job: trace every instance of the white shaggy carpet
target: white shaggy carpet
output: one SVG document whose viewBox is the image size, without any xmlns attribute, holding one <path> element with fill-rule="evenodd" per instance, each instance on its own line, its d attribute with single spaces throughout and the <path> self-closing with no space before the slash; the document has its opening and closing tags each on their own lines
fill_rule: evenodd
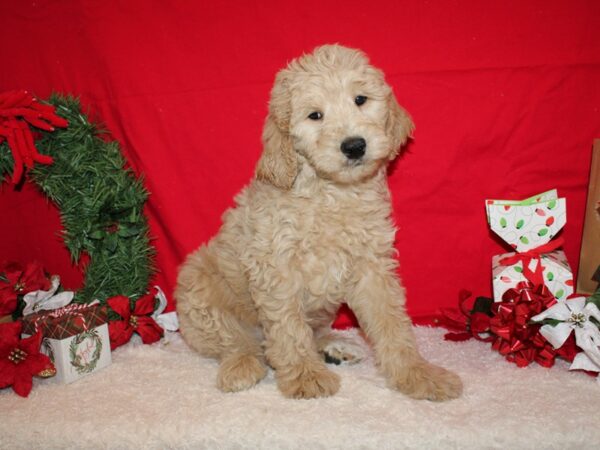
<svg viewBox="0 0 600 450">
<path fill-rule="evenodd" d="M 454 370 L 464 379 L 465 391 L 462 398 L 446 403 L 415 401 L 389 390 L 374 368 L 372 357 L 354 366 L 331 366 L 342 378 L 341 390 L 335 397 L 313 400 L 287 400 L 277 391 L 272 372 L 255 389 L 235 394 L 223 394 L 215 388 L 216 362 L 202 358 L 188 350 L 177 334 L 170 336 L 171 343 L 148 346 L 129 344 L 113 353 L 113 365 L 70 385 L 58 385 L 39 379 L 28 399 L 20 398 L 7 389 L 0 391 L 0 449 L 113 448 L 217 448 L 308 449 L 331 448 L 395 449 L 412 448 L 439 449 L 600 449 L 600 384 L 585 374 L 567 372 L 567 364 L 560 364 L 549 370 L 533 365 L 523 370 L 505 361 L 485 344 L 474 341 L 455 343 L 443 341 L 444 330 L 418 327 L 416 333 L 422 353 L 432 361 Z"/>
</svg>

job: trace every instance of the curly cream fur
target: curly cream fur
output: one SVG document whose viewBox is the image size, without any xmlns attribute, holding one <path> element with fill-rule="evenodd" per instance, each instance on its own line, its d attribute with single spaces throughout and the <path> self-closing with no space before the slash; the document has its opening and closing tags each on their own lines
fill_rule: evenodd
<svg viewBox="0 0 600 450">
<path fill-rule="evenodd" d="M 277 75 L 263 134 L 264 152 L 257 166 L 256 179 L 236 197 L 236 207 L 224 213 L 222 230 L 207 244 L 191 254 L 181 268 L 175 293 L 183 337 L 197 352 L 221 360 L 217 383 L 224 392 L 250 388 L 266 375 L 266 363 L 274 368 L 279 389 L 287 397 L 306 398 L 333 395 L 339 388 L 340 378 L 327 368 L 318 349 L 342 300 L 350 305 L 376 351 L 378 365 L 391 387 L 419 399 L 444 400 L 460 396 L 462 386 L 459 377 L 422 359 L 417 351 L 410 321 L 405 312 L 405 294 L 398 277 L 394 246 L 395 233 L 385 169 L 412 132 L 413 126 L 408 114 L 399 106 L 381 71 L 371 66 L 363 53 L 335 45 L 322 47 L 295 60 Z M 366 141 L 366 154 L 358 160 L 348 159 L 339 148 L 346 138 L 358 136 Z M 354 99 L 359 95 L 367 97 L 366 103 L 357 107 Z M 320 121 L 307 118 L 315 110 L 323 114 Z"/>
</svg>

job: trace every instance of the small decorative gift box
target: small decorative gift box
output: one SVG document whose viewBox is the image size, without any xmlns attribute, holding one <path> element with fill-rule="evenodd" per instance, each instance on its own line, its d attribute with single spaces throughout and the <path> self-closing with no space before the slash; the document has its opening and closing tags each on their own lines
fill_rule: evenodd
<svg viewBox="0 0 600 450">
<path fill-rule="evenodd" d="M 517 252 L 494 256 L 492 262 L 494 301 L 502 301 L 502 296 L 508 289 L 516 287 L 521 281 L 528 281 L 536 285 L 544 283 L 557 299 L 564 300 L 573 292 L 573 275 L 563 251 L 558 249 L 563 243 L 562 239 L 551 241 L 566 223 L 566 199 L 558 197 L 556 189 L 520 201 L 500 200 L 486 200 L 487 219 L 491 229 L 513 248 Z"/>
<path fill-rule="evenodd" d="M 107 322 L 107 306 L 72 304 L 59 309 L 32 314 L 23 318 L 23 325 L 22 332 L 24 336 L 32 335 L 39 329 L 43 336 L 41 352 L 47 354 L 55 365 L 57 372 L 55 379 L 63 383 L 70 383 L 86 375 L 107 366 L 111 363 L 110 345 Z"/>
</svg>

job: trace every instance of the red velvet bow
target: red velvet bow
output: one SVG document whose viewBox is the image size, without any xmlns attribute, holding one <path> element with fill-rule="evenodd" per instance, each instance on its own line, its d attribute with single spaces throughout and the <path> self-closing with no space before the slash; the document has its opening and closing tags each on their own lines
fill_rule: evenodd
<svg viewBox="0 0 600 450">
<path fill-rule="evenodd" d="M 50 164 L 54 161 L 50 156 L 39 153 L 34 144 L 34 140 L 29 125 L 47 131 L 54 131 L 54 127 L 66 128 L 69 123 L 64 119 L 56 115 L 54 106 L 40 103 L 28 92 L 24 90 L 17 90 L 0 94 L 0 143 L 6 140 L 13 156 L 14 162 L 12 181 L 15 184 L 19 182 L 23 174 L 23 165 L 31 169 L 35 162 L 42 164 Z"/>
<path fill-rule="evenodd" d="M 474 302 L 470 291 L 463 289 L 459 292 L 459 308 L 442 308 L 441 324 L 448 329 L 455 331 L 444 335 L 444 340 L 457 341 L 462 341 L 474 338 L 481 341 L 488 342 L 492 341 L 493 337 L 484 335 L 490 331 L 490 316 L 482 312 L 473 312 Z"/>
<path fill-rule="evenodd" d="M 531 283 L 535 286 L 544 284 L 543 275 L 544 268 L 541 263 L 540 255 L 556 250 L 564 244 L 564 240 L 562 237 L 543 245 L 522 253 L 518 253 L 500 260 L 500 264 L 504 266 L 511 266 L 521 261 L 523 265 L 523 276 Z M 530 264 L 535 258 L 538 262 L 535 271 L 532 271 L 529 267 Z"/>
</svg>

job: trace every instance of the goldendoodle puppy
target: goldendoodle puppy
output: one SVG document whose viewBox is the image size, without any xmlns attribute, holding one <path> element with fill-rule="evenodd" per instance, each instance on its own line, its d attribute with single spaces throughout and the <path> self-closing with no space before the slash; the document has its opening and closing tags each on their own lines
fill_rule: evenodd
<svg viewBox="0 0 600 450">
<path fill-rule="evenodd" d="M 323 356 L 332 341 L 330 326 L 341 301 L 347 301 L 375 349 L 378 366 L 391 387 L 417 399 L 444 400 L 459 396 L 463 387 L 457 375 L 424 361 L 417 350 L 411 324 L 404 307 L 405 295 L 398 276 L 394 249 L 395 227 L 391 218 L 391 203 L 386 178 L 386 165 L 394 159 L 414 128 L 408 114 L 398 104 L 381 71 L 369 65 L 367 57 L 359 51 L 329 44 L 297 59 L 277 74 L 263 133 L 264 148 L 253 181 L 236 198 L 237 206 L 225 212 L 220 233 L 188 257 L 180 270 L 175 294 L 182 335 L 189 345 L 202 354 L 220 359 L 217 384 L 224 392 L 250 388 L 265 376 L 267 363 L 274 369 L 278 387 L 286 397 L 308 398 L 332 395 L 339 389 L 340 378 L 326 367 Z M 328 356 L 345 360 L 353 356 L 334 344 L 337 354 Z"/>
</svg>

